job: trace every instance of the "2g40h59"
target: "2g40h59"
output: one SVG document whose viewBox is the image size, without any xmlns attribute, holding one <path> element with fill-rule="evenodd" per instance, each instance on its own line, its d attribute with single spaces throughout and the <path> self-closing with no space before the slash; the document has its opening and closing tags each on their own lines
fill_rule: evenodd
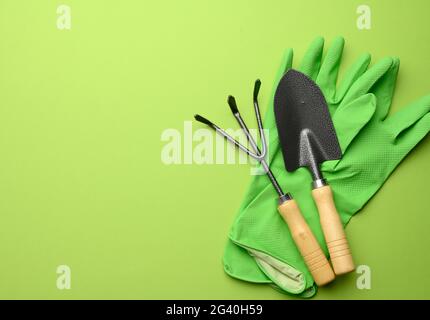
<svg viewBox="0 0 430 320">
<path fill-rule="evenodd" d="M 213 315 L 258 315 L 262 314 L 263 310 L 263 306 L 261 305 L 211 305 L 210 308 L 210 314 Z"/>
</svg>

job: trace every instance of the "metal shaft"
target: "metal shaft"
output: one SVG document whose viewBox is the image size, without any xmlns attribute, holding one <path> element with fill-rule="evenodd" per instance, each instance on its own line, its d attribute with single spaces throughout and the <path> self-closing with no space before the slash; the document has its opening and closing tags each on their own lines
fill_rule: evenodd
<svg viewBox="0 0 430 320">
<path fill-rule="evenodd" d="M 281 188 L 275 177 L 269 167 L 264 157 L 260 162 L 264 170 L 275 189 L 277 193 L 280 197 L 284 195 L 284 193 Z M 255 141 L 251 135 L 249 130 L 239 113 L 236 113 L 235 116 L 239 124 L 245 133 L 247 137 L 249 142 L 255 153 L 260 154 L 261 154 L 261 152 Z M 259 123 L 259 127 L 260 125 L 260 121 L 258 121 Z"/>
</svg>

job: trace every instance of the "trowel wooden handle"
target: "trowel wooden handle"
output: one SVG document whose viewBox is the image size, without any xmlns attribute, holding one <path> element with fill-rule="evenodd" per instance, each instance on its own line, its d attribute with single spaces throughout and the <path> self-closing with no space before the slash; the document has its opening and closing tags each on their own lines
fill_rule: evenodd
<svg viewBox="0 0 430 320">
<path fill-rule="evenodd" d="M 314 189 L 312 192 L 313 197 L 319 210 L 320 220 L 329 252 L 334 271 L 338 275 L 344 274 L 353 271 L 355 268 L 349 246 L 341 220 L 334 203 L 332 190 L 328 185 Z"/>
<path fill-rule="evenodd" d="M 317 285 L 322 286 L 334 280 L 335 276 L 331 267 L 319 244 L 303 217 L 295 201 L 293 200 L 287 200 L 278 207 L 279 212 L 287 224 L 289 228 L 296 245 L 304 259 L 306 264 L 314 279 Z"/>
</svg>

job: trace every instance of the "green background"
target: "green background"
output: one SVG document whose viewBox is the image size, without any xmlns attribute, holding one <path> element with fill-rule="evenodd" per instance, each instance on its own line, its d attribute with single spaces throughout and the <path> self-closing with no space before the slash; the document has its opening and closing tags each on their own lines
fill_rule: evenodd
<svg viewBox="0 0 430 320">
<path fill-rule="evenodd" d="M 161 134 L 167 128 L 183 129 L 184 123 L 198 111 L 226 127 L 236 127 L 225 102 L 227 94 L 235 94 L 242 109 L 251 106 L 252 82 L 258 77 L 262 80 L 261 103 L 265 110 L 284 48 L 294 47 L 297 64 L 312 39 L 321 34 L 330 42 L 336 35 L 343 35 L 347 41 L 342 70 L 363 52 L 370 51 L 374 61 L 389 54 L 401 57 L 401 67 L 393 111 L 429 92 L 429 59 L 430 1 L 370 1 L 142 1 L 107 1 L 97 0 L 33 1 L 0 0 L 0 298 L 139 298 L 290 299 L 265 285 L 253 285 L 229 278 L 223 271 L 221 259 L 229 227 L 250 179 L 248 165 L 165 165 L 159 160 L 162 147 Z M 372 271 L 372 290 L 356 289 L 357 274 L 352 273 L 319 290 L 316 299 L 430 298 L 429 242 L 430 208 L 428 192 L 430 139 L 425 139 L 399 167 L 380 191 L 352 221 L 347 229 L 357 264 L 369 265 Z M 59 31 L 56 26 L 56 9 L 62 3 L 72 8 L 72 30 Z M 370 5 L 372 12 L 372 30 L 360 30 L 356 28 L 357 8 L 361 4 Z M 56 268 L 64 263 L 72 268 L 72 290 L 58 290 Z M 248 119 L 252 120 L 252 112 L 245 112 Z M 194 123 L 194 129 L 203 127 Z"/>
</svg>

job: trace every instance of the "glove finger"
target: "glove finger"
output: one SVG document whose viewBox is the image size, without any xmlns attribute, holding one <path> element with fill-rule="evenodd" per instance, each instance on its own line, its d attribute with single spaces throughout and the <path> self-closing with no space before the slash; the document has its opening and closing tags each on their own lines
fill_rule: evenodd
<svg viewBox="0 0 430 320">
<path fill-rule="evenodd" d="M 427 135 L 430 130 L 430 113 L 428 113 L 413 124 L 408 128 L 402 131 L 397 137 L 395 141 L 396 144 L 402 147 L 403 152 L 402 156 L 405 156 L 409 152 Z"/>
<path fill-rule="evenodd" d="M 284 73 L 288 70 L 292 68 L 293 56 L 293 50 L 294 49 L 290 48 L 284 53 L 283 62 L 283 67 L 280 68 L 280 71 L 283 71 L 282 74 L 278 74 L 276 84 L 277 86 L 277 81 L 278 83 Z"/>
<path fill-rule="evenodd" d="M 280 66 L 275 77 L 276 77 L 272 87 L 271 100 L 268 108 L 264 118 L 264 128 L 271 130 L 276 131 L 276 122 L 274 117 L 273 106 L 273 100 L 278 84 L 280 80 L 287 70 L 292 67 L 293 55 L 293 49 L 287 49 L 284 53 Z"/>
<path fill-rule="evenodd" d="M 348 104 L 343 104 L 338 108 L 333 116 L 333 122 L 343 154 L 351 142 L 360 131 L 371 119 L 376 109 L 376 98 L 373 94 L 369 93 L 358 98 Z"/>
<path fill-rule="evenodd" d="M 325 97 L 330 104 L 334 100 L 337 80 L 339 71 L 340 62 L 342 57 L 344 46 L 345 40 L 341 37 L 337 37 L 333 42 L 333 43 L 328 50 L 326 55 L 322 63 L 320 70 L 316 79 L 316 82 L 320 87 L 324 93 Z"/>
<path fill-rule="evenodd" d="M 268 158 L 269 164 L 271 159 L 272 159 L 279 148 L 278 135 L 275 118 L 273 110 L 273 101 L 274 97 L 278 84 L 280 80 L 284 74 L 288 69 L 292 68 L 293 56 L 293 49 L 287 49 L 284 54 L 282 61 L 277 73 L 272 89 L 270 102 L 264 117 L 264 127 L 266 130 L 266 138 L 268 143 L 269 149 Z"/>
<path fill-rule="evenodd" d="M 395 114 L 387 118 L 383 123 L 394 136 L 396 138 L 405 130 L 413 125 L 430 111 L 430 95 L 417 101 L 395 113 Z"/>
<path fill-rule="evenodd" d="M 337 105 L 343 99 L 348 91 L 352 86 L 364 73 L 367 69 L 370 63 L 371 59 L 370 54 L 366 53 L 359 57 L 354 64 L 350 67 L 348 69 L 336 92 L 336 95 L 332 103 Z"/>
<path fill-rule="evenodd" d="M 318 37 L 312 42 L 304 56 L 304 57 L 298 70 L 305 74 L 312 79 L 315 80 L 317 76 L 320 69 L 323 49 L 324 45 L 324 38 Z"/>
<path fill-rule="evenodd" d="M 363 95 L 368 93 L 378 80 L 382 78 L 390 69 L 394 62 L 394 58 L 388 57 L 381 60 L 375 65 L 367 70 L 364 74 L 361 75 L 348 91 L 342 103 L 349 103 Z M 378 103 L 379 106 L 379 100 Z"/>
<path fill-rule="evenodd" d="M 393 62 L 388 70 L 375 84 L 371 89 L 371 92 L 374 93 L 377 98 L 378 103 L 378 107 L 375 113 L 375 119 L 382 120 L 386 118 L 390 109 L 394 93 L 400 62 L 398 58 L 393 58 Z"/>
</svg>

